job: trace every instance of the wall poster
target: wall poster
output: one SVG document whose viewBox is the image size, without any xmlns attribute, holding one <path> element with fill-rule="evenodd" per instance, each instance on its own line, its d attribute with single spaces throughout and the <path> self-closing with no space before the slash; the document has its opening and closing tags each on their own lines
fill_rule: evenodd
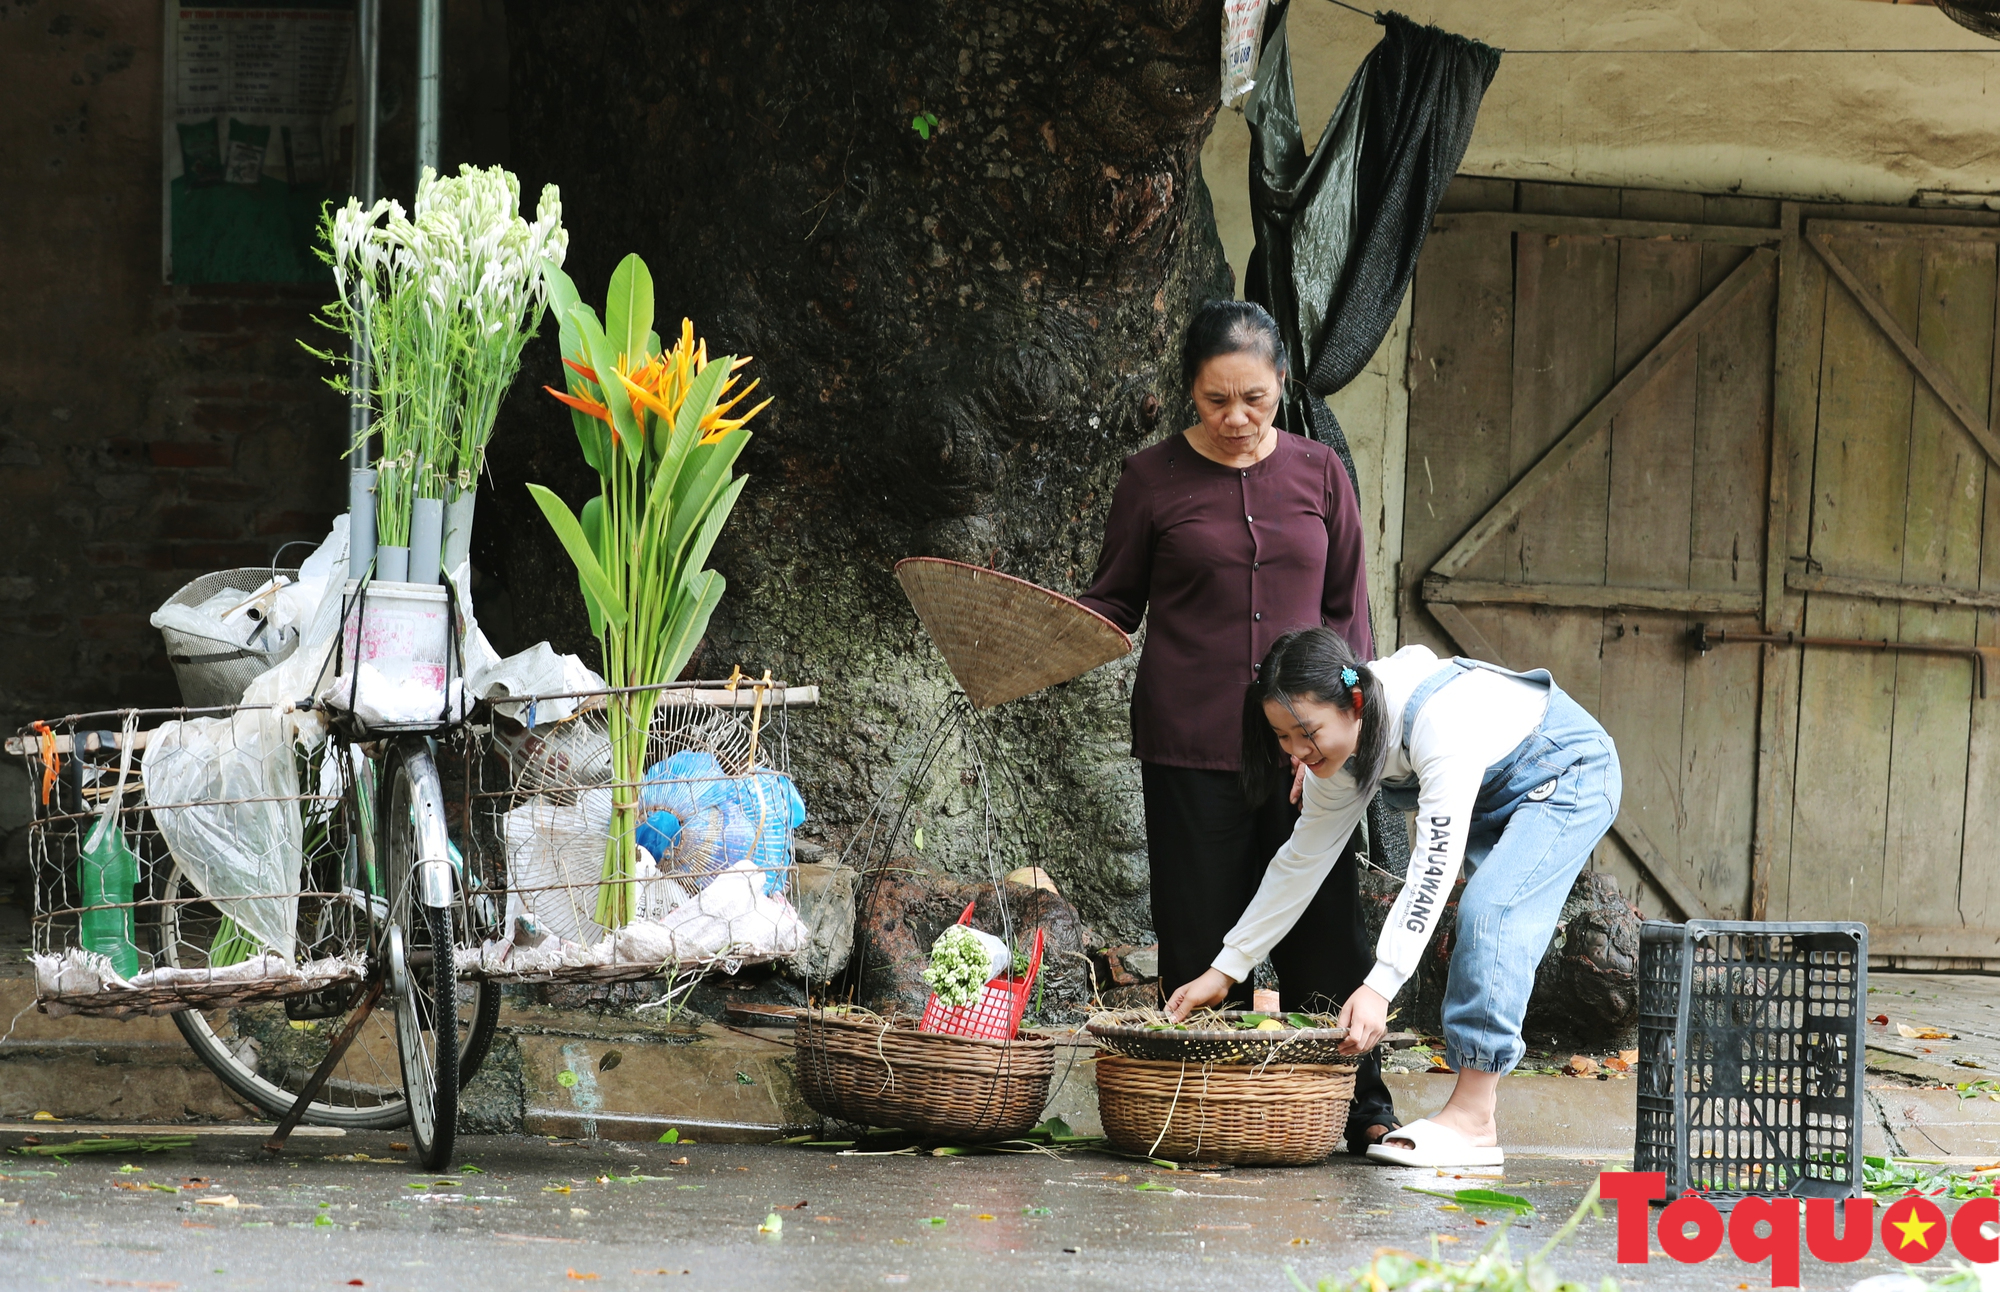
<svg viewBox="0 0 2000 1292">
<path fill-rule="evenodd" d="M 351 189 L 354 105 L 355 19 L 353 0 L 250 4 L 232 0 L 193 7 L 169 2 L 166 11 L 163 197 L 165 278 L 173 283 L 315 282 L 329 275 L 312 250 L 323 202 L 344 199 Z"/>
</svg>

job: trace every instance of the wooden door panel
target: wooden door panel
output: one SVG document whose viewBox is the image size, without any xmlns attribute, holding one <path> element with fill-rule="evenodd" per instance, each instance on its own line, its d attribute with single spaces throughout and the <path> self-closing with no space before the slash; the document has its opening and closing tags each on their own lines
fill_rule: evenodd
<svg viewBox="0 0 2000 1292">
<path fill-rule="evenodd" d="M 1894 719 L 1896 659 L 1844 650 L 1806 651 L 1802 664 L 1799 709 L 1799 753 L 1793 800 L 1792 866 L 1807 866 L 1813 882 L 1792 885 L 1792 908 L 1773 917 L 1878 920 L 1885 899 L 1883 865 L 1887 839 L 1887 793 Z M 1835 289 L 1826 295 L 1808 557 L 1824 567 L 1867 578 L 1895 580 L 1901 577 L 1909 427 L 1916 378 L 1851 295 Z M 1913 242 L 1842 247 L 1851 268 L 1907 328 L 1916 323 L 1915 269 L 1921 252 Z M 1872 600 L 1811 597 L 1805 605 L 1805 634 L 1834 639 L 1892 638 L 1896 630 L 1896 609 Z"/>
<path fill-rule="evenodd" d="M 1513 330 L 1513 237 L 1503 229 L 1440 229 L 1428 238 L 1415 282 L 1408 362 L 1411 434 L 1405 471 L 1404 541 L 1400 641 L 1426 644 L 1446 655 L 1453 645 L 1413 594 L 1426 570 L 1505 489 L 1509 480 Z"/>
<path fill-rule="evenodd" d="M 1943 926 L 1965 918 L 1959 896 L 1965 844 L 1963 803 L 1969 762 L 1972 712 L 1966 664 L 1932 657 L 1904 656 L 1898 660 L 1885 863 L 1886 920 L 1893 925 Z M 1987 459 L 1959 419 L 1926 384 L 1917 382 L 1910 431 L 1908 504 L 1905 510 L 1902 582 L 1974 589 L 1978 586 Z M 1922 241 L 1916 341 L 1968 395 L 1976 412 L 1986 416 L 1995 300 L 1995 246 L 1988 242 Z M 1977 636 L 1976 610 L 1904 603 L 1898 606 L 1898 640 L 1972 644 Z"/>
<path fill-rule="evenodd" d="M 1983 442 L 1993 380 L 1995 249 L 1993 241 L 1833 223 L 1815 227 L 1845 273 L 1826 295 L 1807 558 L 1803 570 L 1805 631 L 1814 636 L 1970 645 L 1978 641 L 1982 610 L 1908 599 L 1981 587 L 1991 462 Z M 1822 919 L 1829 901 L 1884 930 L 1883 946 L 1962 955 L 1967 942 L 1949 930 L 1991 929 L 2000 919 L 1985 872 L 1991 869 L 1990 837 L 1968 832 L 1989 810 L 1980 800 L 1992 757 L 1967 662 L 1930 656 L 1869 654 L 1813 648 L 1802 661 L 1791 848 L 1794 887 L 1783 910 Z M 1859 582 L 1908 594 L 1872 597 L 1847 591 Z"/>
<path fill-rule="evenodd" d="M 1644 194 L 1522 185 L 1519 211 L 1442 224 L 1419 267 L 1412 326 L 1410 431 L 1405 523 L 1403 636 L 1518 667 L 1544 667 L 1612 732 L 1625 767 L 1625 805 L 1610 845 L 1653 911 L 1733 917 L 1747 912 L 1759 660 L 1753 653 L 1693 659 L 1686 643 L 1696 617 L 1753 626 L 1762 603 L 1763 478 L 1768 468 L 1773 257 L 1754 230 L 1732 226 L 1711 246 L 1697 225 L 1707 205 L 1698 195 Z M 1507 337 L 1449 309 L 1461 275 L 1476 281 L 1484 319 L 1512 318 Z M 1506 410 L 1509 449 L 1503 462 L 1465 428 Z M 1467 243 L 1511 226 L 1510 296 L 1500 305 L 1500 247 Z M 1707 478 L 1716 470 L 1748 469 L 1755 479 L 1715 487 Z M 1440 487 L 1438 464 L 1448 457 L 1460 468 Z"/>
</svg>

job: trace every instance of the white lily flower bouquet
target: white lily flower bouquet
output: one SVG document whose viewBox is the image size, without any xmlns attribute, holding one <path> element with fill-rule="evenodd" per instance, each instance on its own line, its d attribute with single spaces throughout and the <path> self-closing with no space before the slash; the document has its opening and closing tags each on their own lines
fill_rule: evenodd
<svg viewBox="0 0 2000 1292">
<path fill-rule="evenodd" d="M 568 244 L 557 186 L 544 186 L 532 222 L 519 215 L 519 180 L 505 169 L 461 166 L 458 175 L 441 177 L 426 167 L 411 211 L 386 198 L 364 209 L 357 198 L 326 212 L 321 225 L 338 297 L 323 310 L 327 325 L 353 339 L 368 363 L 367 395 L 374 415 L 368 433 L 382 437 L 377 466 L 377 528 L 383 546 L 408 546 L 415 498 L 470 504 L 501 400 L 518 370 L 521 352 L 539 321 L 548 297 L 543 265 L 561 266 Z M 344 371 L 328 381 L 343 393 L 351 393 L 347 354 L 314 351 Z"/>
</svg>

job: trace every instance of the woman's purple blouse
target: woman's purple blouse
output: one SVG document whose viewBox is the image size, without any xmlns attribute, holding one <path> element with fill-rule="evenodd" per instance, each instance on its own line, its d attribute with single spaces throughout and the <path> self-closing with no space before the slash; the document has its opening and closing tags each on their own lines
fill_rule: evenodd
<svg viewBox="0 0 2000 1292">
<path fill-rule="evenodd" d="M 1180 433 L 1127 458 L 1113 498 L 1094 581 L 1079 600 L 1129 633 L 1149 621 L 1131 706 L 1133 756 L 1145 761 L 1189 768 L 1235 770 L 1240 764 L 1243 695 L 1266 651 L 1279 636 L 1294 629 L 1325 625 L 1342 634 L 1363 660 L 1372 658 L 1362 529 L 1355 493 L 1337 456 L 1326 446 L 1282 431 L 1274 452 L 1248 469 L 1226 467 L 1200 455 Z"/>
</svg>

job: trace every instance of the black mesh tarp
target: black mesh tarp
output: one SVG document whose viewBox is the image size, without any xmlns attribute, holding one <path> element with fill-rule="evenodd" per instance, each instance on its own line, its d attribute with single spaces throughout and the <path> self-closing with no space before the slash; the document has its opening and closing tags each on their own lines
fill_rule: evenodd
<svg viewBox="0 0 2000 1292">
<path fill-rule="evenodd" d="M 1351 455 L 1324 398 L 1351 382 L 1373 354 L 1396 316 L 1433 216 L 1469 142 L 1481 99 L 1499 64 L 1500 50 L 1390 13 L 1377 15 L 1385 33 L 1354 76 L 1312 154 L 1306 154 L 1294 97 L 1285 15 L 1275 12 L 1254 90 L 1244 110 L 1252 132 L 1250 191 L 1256 245 L 1248 266 L 1244 295 L 1268 308 L 1284 330 L 1295 384 L 1288 387 L 1285 427 L 1333 444 L 1353 477 Z"/>
<path fill-rule="evenodd" d="M 1358 494 L 1359 484 L 1346 438 L 1324 400 L 1357 377 L 1393 323 L 1436 209 L 1466 150 L 1481 100 L 1500 62 L 1499 50 L 1390 13 L 1376 16 L 1385 33 L 1355 74 L 1314 150 L 1307 155 L 1298 121 L 1283 8 L 1274 7 L 1255 88 L 1244 109 L 1253 135 L 1249 184 L 1256 243 L 1246 272 L 1245 297 L 1266 306 L 1284 331 L 1293 381 L 1288 382 L 1282 421 L 1286 428 L 1327 443 L 1338 453 Z M 1401 874 L 1410 853 L 1401 815 L 1378 801 L 1369 810 L 1369 851 L 1373 864 Z"/>
</svg>

